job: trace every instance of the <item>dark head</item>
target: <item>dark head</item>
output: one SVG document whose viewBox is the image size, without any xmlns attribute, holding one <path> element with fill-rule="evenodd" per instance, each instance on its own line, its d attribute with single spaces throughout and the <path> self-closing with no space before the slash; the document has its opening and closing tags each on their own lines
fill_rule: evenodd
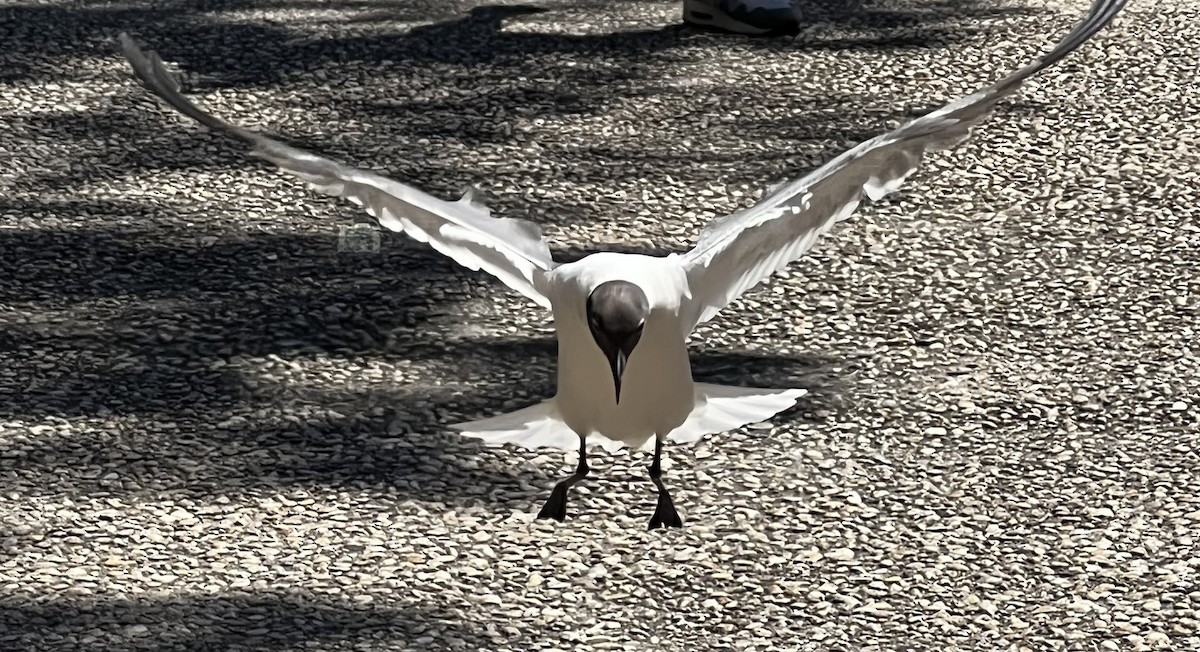
<svg viewBox="0 0 1200 652">
<path fill-rule="evenodd" d="M 608 359 L 612 371 L 617 403 L 620 399 L 621 380 L 629 357 L 640 338 L 650 310 L 648 299 L 640 287 L 625 281 L 610 281 L 601 284 L 594 289 L 587 299 L 586 314 L 589 328 L 598 346 Z"/>
</svg>

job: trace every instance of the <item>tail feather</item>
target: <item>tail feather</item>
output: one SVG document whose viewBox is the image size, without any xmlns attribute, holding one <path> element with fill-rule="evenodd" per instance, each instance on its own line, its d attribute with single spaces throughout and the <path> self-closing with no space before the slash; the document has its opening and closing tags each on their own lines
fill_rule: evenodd
<svg viewBox="0 0 1200 652">
<path fill-rule="evenodd" d="M 499 446 L 510 443 L 527 449 L 548 448 L 570 451 L 579 450 L 579 436 L 563 422 L 553 398 L 523 409 L 489 418 L 450 425 L 464 436 L 479 439 L 489 446 Z M 610 439 L 599 434 L 588 436 L 588 448 L 600 447 L 611 454 L 624 446 L 622 442 Z"/>
<path fill-rule="evenodd" d="M 798 399 L 808 393 L 806 389 L 773 389 L 749 388 L 700 383 L 695 384 L 697 396 L 704 399 L 683 424 L 668 436 L 668 441 L 674 443 L 692 443 L 701 439 L 704 435 L 718 433 L 738 428 L 748 424 L 765 420 L 793 406 Z"/>
<path fill-rule="evenodd" d="M 673 443 L 694 443 L 705 435 L 724 432 L 767 419 L 792 406 L 796 400 L 808 392 L 803 389 L 759 389 L 696 383 L 697 406 L 682 425 L 670 433 L 667 440 Z M 577 451 L 580 439 L 562 420 L 554 400 L 550 399 L 519 410 L 489 418 L 451 425 L 465 436 L 482 440 L 488 446 L 499 446 L 510 443 L 527 449 L 546 448 Z M 610 453 L 623 447 L 624 443 L 596 434 L 588 437 L 588 447 L 600 446 Z M 652 450 L 654 438 L 642 446 L 642 450 Z"/>
<path fill-rule="evenodd" d="M 561 419 L 553 400 L 547 400 L 523 409 L 489 418 L 451 425 L 450 427 L 461 431 L 464 436 L 480 439 L 488 446 L 498 446 L 509 443 L 530 449 L 546 447 L 567 450 L 576 450 L 579 445 L 579 438 Z"/>
</svg>

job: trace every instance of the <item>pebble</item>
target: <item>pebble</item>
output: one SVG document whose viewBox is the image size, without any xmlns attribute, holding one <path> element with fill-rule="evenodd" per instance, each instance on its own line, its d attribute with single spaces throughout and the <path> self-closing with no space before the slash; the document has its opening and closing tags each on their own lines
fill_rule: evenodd
<svg viewBox="0 0 1200 652">
<path fill-rule="evenodd" d="M 1170 646 L 1171 640 L 1167 634 L 1160 632 L 1154 631 L 1149 633 L 1145 637 L 1145 642 L 1153 648 L 1165 648 Z"/>
<path fill-rule="evenodd" d="M 836 548 L 824 552 L 824 557 L 830 559 L 837 561 L 848 561 L 854 559 L 855 555 L 854 551 L 848 548 Z"/>
</svg>

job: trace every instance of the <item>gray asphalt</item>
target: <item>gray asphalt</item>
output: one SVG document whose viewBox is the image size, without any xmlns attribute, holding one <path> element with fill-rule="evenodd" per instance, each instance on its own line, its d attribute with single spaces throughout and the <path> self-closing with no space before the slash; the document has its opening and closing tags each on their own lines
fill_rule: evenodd
<svg viewBox="0 0 1200 652">
<path fill-rule="evenodd" d="M 445 424 L 494 414 L 552 394 L 554 345 L 547 316 L 499 284 L 390 233 L 373 252 L 338 236 L 361 218 L 352 207 L 317 195 L 159 106 L 134 84 L 113 40 L 122 29 L 182 71 L 186 90 L 220 114 L 449 197 L 477 185 L 497 213 L 541 222 L 564 260 L 592 250 L 683 251 L 707 220 L 748 204 L 768 184 L 806 171 L 850 145 L 1015 70 L 1068 31 L 1087 2 L 817 2 L 801 35 L 754 39 L 682 27 L 677 2 L 539 0 L 540 13 L 463 1 L 2 3 L 0 15 L 0 648 L 5 650 L 1085 650 L 1200 649 L 1200 453 L 1200 356 L 1195 345 L 1200 294 L 1200 12 L 1192 2 L 1136 2 L 1092 43 L 1038 78 L 954 153 L 935 155 L 903 191 L 841 225 L 809 256 L 726 311 L 695 337 L 696 376 L 711 382 L 811 389 L 796 408 L 766 423 L 669 451 L 668 481 L 688 527 L 646 533 L 654 495 L 642 453 L 597 457 L 564 525 L 531 519 L 573 455 L 484 448 L 454 436 Z"/>
</svg>

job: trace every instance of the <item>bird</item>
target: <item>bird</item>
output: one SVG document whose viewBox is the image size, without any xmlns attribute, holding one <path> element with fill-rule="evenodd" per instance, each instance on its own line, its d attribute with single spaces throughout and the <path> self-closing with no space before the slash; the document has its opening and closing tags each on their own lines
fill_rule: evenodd
<svg viewBox="0 0 1200 652">
<path fill-rule="evenodd" d="M 552 313 L 558 346 L 556 392 L 551 398 L 512 412 L 451 426 L 487 445 L 579 450 L 574 473 L 556 484 L 536 517 L 565 521 L 569 489 L 589 475 L 588 448 L 653 450 L 648 474 L 657 489 L 657 502 L 648 529 L 682 527 L 682 520 L 662 477 L 663 443 L 694 443 L 703 437 L 771 418 L 795 405 L 807 390 L 734 387 L 693 381 L 686 342 L 696 327 L 714 317 L 738 297 L 803 256 L 831 227 L 853 215 L 865 198 L 875 203 L 896 190 L 920 165 L 925 153 L 954 148 L 1030 77 L 1061 60 L 1111 22 L 1126 0 L 1094 0 L 1083 19 L 1050 52 L 988 87 L 958 99 L 851 148 L 807 174 L 772 187 L 750 206 L 714 220 L 702 229 L 692 250 L 656 255 L 599 251 L 568 263 L 555 262 L 539 226 L 525 220 L 494 216 L 472 191 L 455 200 L 439 198 L 407 184 L 312 153 L 215 117 L 182 95 L 179 83 L 155 52 L 144 52 L 126 32 L 119 35 L 120 47 L 140 84 L 175 110 L 205 126 L 248 142 L 254 155 L 311 184 L 318 191 L 344 198 L 364 208 L 382 227 L 425 243 L 467 269 L 488 273 L 513 290 Z"/>
</svg>

